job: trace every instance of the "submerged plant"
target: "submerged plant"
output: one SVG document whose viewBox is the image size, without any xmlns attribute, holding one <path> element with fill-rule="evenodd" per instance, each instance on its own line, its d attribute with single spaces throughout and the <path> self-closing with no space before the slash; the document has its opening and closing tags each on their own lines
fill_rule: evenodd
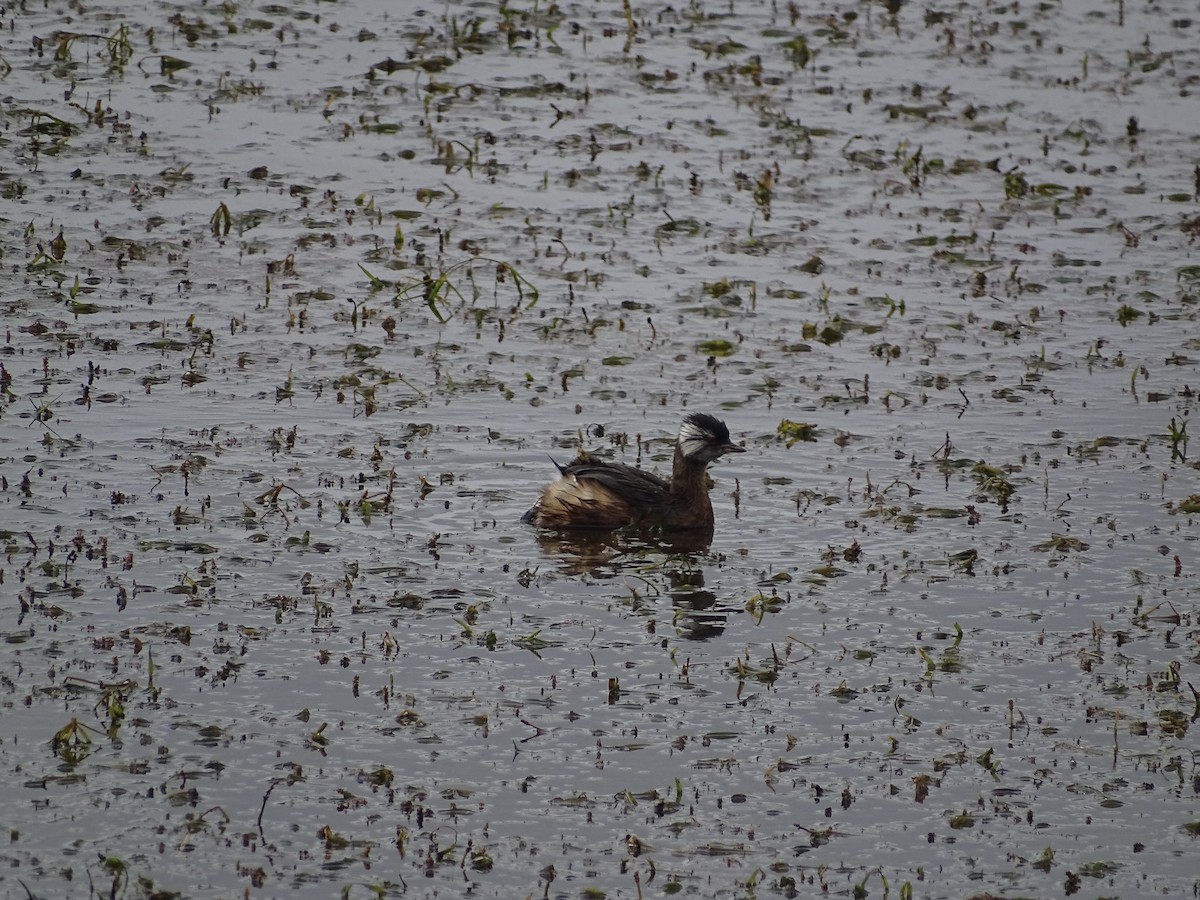
<svg viewBox="0 0 1200 900">
<path fill-rule="evenodd" d="M 495 284 L 500 285 L 511 279 L 520 300 L 530 297 L 525 309 L 531 309 L 538 302 L 539 292 L 535 285 L 521 274 L 511 263 L 485 257 L 475 257 L 444 267 L 427 267 L 421 279 L 402 283 L 391 283 L 379 278 L 359 264 L 359 268 L 369 279 L 372 290 L 380 290 L 386 287 L 394 288 L 397 303 L 419 297 L 439 321 L 444 323 L 449 320 L 452 309 L 451 298 L 456 297 L 464 306 L 468 301 L 454 279 L 462 275 L 474 285 L 474 267 L 482 263 L 489 263 L 495 267 Z M 474 301 L 479 293 L 476 286 Z"/>
<path fill-rule="evenodd" d="M 67 764 L 73 765 L 85 759 L 91 752 L 92 747 L 91 728 L 73 717 L 68 724 L 55 733 L 51 740 L 51 747 L 54 753 Z"/>
<path fill-rule="evenodd" d="M 1187 420 L 1181 420 L 1177 422 L 1176 418 L 1172 416 L 1168 428 L 1168 439 L 1170 443 L 1173 461 L 1184 462 L 1188 442 L 1187 429 Z"/>
</svg>

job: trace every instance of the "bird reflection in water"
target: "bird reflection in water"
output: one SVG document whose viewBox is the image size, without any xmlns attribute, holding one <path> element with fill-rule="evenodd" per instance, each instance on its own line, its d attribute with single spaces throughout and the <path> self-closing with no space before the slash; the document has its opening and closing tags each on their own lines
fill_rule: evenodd
<svg viewBox="0 0 1200 900">
<path fill-rule="evenodd" d="M 672 625 L 682 639 L 705 640 L 723 633 L 728 617 L 728 609 L 722 609 L 714 592 L 706 588 L 704 570 L 699 564 L 700 555 L 708 551 L 713 535 L 712 529 L 694 529 L 656 534 L 650 529 L 632 527 L 618 531 L 560 530 L 539 530 L 537 540 L 544 555 L 559 561 L 559 571 L 567 575 L 609 580 L 624 576 L 636 581 L 636 592 L 651 604 L 657 594 L 670 596 L 674 608 Z"/>
</svg>

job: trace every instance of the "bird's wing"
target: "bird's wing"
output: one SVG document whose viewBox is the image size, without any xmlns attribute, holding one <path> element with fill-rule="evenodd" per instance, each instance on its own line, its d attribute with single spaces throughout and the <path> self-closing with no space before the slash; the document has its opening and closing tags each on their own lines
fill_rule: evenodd
<svg viewBox="0 0 1200 900">
<path fill-rule="evenodd" d="M 634 467 L 619 463 L 608 463 L 582 459 L 560 468 L 564 476 L 595 482 L 637 505 L 651 505 L 661 501 L 669 489 L 668 483 L 663 479 Z"/>
</svg>

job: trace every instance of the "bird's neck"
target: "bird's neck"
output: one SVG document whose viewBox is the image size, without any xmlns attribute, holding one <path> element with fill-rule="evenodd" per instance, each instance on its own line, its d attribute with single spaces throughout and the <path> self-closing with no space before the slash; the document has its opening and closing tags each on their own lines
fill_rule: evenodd
<svg viewBox="0 0 1200 900">
<path fill-rule="evenodd" d="M 699 509 L 709 505 L 707 481 L 707 464 L 699 461 L 689 460 L 677 445 L 675 449 L 670 486 L 670 493 L 675 502 L 684 505 L 696 504 Z"/>
</svg>

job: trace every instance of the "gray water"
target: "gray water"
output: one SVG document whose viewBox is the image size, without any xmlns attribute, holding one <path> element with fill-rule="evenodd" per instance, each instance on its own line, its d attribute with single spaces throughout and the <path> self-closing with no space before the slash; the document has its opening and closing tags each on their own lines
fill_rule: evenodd
<svg viewBox="0 0 1200 900">
<path fill-rule="evenodd" d="M 448 3 L 420 9 L 351 2 L 86 8 L 60 3 L 5 8 L 0 46 L 0 366 L 0 753 L 5 896 L 700 896 L 1186 896 L 1196 891 L 1198 647 L 1196 547 L 1200 484 L 1188 438 L 1200 346 L 1196 3 L 805 7 L 779 4 Z M 665 474 L 680 417 L 694 409 L 717 413 L 749 452 L 714 465 L 715 538 L 691 549 L 634 537 L 541 535 L 518 521 L 560 462 L 584 448 Z"/>
</svg>

